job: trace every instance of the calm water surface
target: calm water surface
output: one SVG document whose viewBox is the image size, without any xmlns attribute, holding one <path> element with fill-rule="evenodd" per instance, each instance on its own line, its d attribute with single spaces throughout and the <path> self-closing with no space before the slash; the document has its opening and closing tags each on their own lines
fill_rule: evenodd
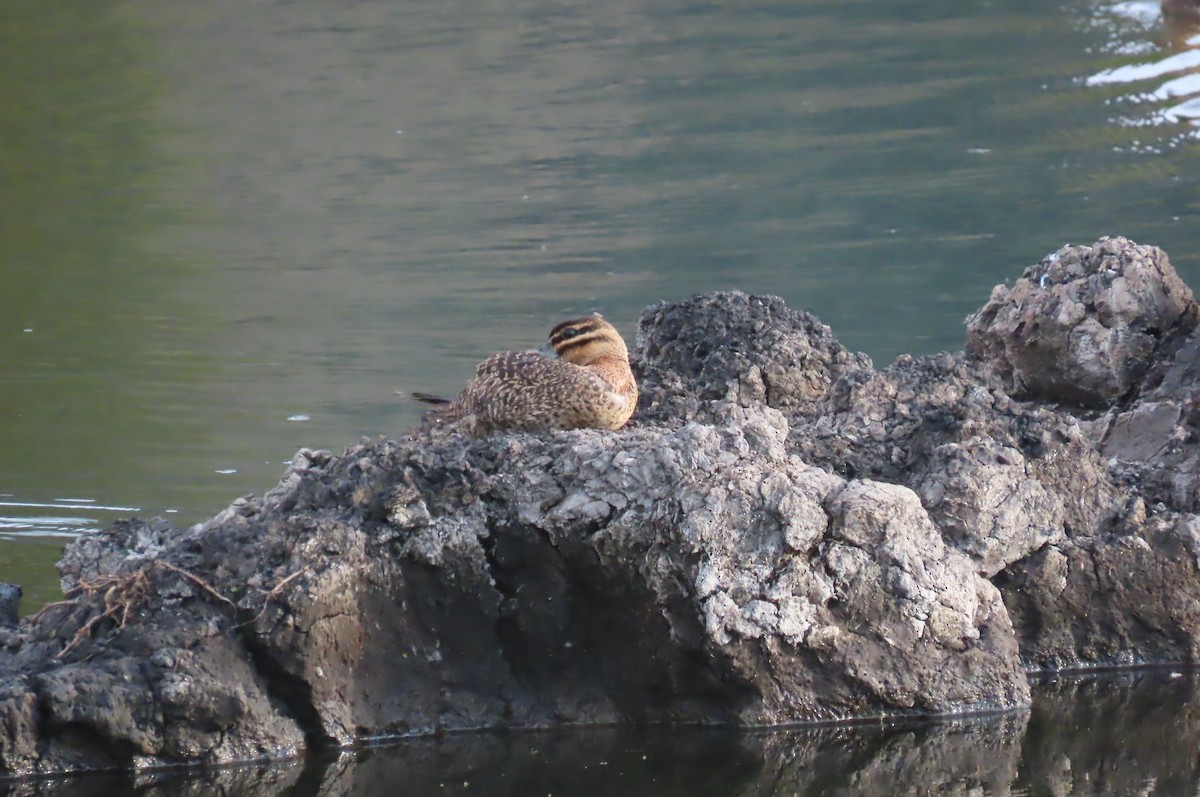
<svg viewBox="0 0 1200 797">
<path fill-rule="evenodd" d="M 1200 739 L 1200 687 L 1191 676 L 1158 671 L 1061 680 L 1035 687 L 1035 704 L 1030 712 L 933 724 L 890 723 L 741 734 L 709 730 L 639 731 L 583 730 L 542 733 L 462 735 L 350 752 L 306 763 L 281 763 L 198 773 L 179 772 L 125 776 L 89 776 L 55 782 L 0 784 L 0 796 L 101 797 L 132 793 L 160 796 L 220 793 L 232 797 L 383 797 L 387 795 L 484 795 L 491 797 L 716 797 L 958 795 L 976 797 L 1195 795 L 1200 789 L 1200 767 L 1194 754 Z"/>
<path fill-rule="evenodd" d="M 877 359 L 962 347 L 962 318 L 985 301 L 990 289 L 1062 244 L 1117 233 L 1164 246 L 1187 281 L 1200 286 L 1200 126 L 1200 42 L 1196 31 L 1166 27 L 1153 3 L 922 0 L 722 3 L 439 0 L 263 3 L 128 0 L 106 3 L 0 0 L 0 579 L 26 586 L 25 612 L 59 596 L 52 564 L 65 538 L 131 514 L 164 515 L 185 526 L 274 483 L 297 447 L 340 448 L 362 436 L 400 433 L 419 416 L 397 391 L 454 391 L 490 351 L 535 345 L 561 317 L 599 309 L 629 335 L 643 306 L 716 288 L 774 293 L 821 316 L 846 344 Z"/>
</svg>

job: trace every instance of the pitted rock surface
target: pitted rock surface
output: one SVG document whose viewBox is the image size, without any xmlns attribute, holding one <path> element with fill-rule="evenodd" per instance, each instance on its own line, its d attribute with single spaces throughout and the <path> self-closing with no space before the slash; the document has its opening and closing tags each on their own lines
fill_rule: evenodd
<svg viewBox="0 0 1200 797">
<path fill-rule="evenodd" d="M 987 305 L 967 320 L 967 350 L 995 367 L 1012 394 L 1093 407 L 1110 405 L 1128 394 L 1154 363 L 1161 339 L 1181 323 L 1196 325 L 1192 292 L 1178 277 L 1161 248 L 1137 245 L 1124 238 L 1103 238 L 1093 246 L 1067 246 L 1026 270 L 1011 288 L 997 285 Z"/>
</svg>

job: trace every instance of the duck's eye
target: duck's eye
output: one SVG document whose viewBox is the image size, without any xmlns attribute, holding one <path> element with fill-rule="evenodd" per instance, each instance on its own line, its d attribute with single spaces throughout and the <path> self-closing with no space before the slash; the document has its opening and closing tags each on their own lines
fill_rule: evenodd
<svg viewBox="0 0 1200 797">
<path fill-rule="evenodd" d="M 567 340 L 576 337 L 581 334 L 581 330 L 577 328 L 571 328 L 564 330 L 561 334 L 562 340 Z"/>
</svg>

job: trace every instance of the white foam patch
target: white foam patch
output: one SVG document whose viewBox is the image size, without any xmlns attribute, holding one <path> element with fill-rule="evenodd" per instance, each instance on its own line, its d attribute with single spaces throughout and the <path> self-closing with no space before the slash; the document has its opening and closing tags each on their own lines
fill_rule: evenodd
<svg viewBox="0 0 1200 797">
<path fill-rule="evenodd" d="M 14 540 L 33 536 L 42 537 L 57 537 L 72 538 L 86 532 L 91 532 L 97 530 L 97 525 L 93 519 L 78 517 L 39 516 L 33 517 L 16 517 L 0 516 L 0 538 Z"/>
<path fill-rule="evenodd" d="M 1195 95 L 1200 95 L 1200 73 L 1193 73 L 1162 84 L 1152 95 L 1155 99 L 1162 100 Z"/>
<path fill-rule="evenodd" d="M 63 508 L 97 510 L 120 512 L 136 512 L 141 511 L 141 507 L 109 506 L 101 505 L 92 503 L 85 506 L 74 504 L 65 505 L 58 503 L 27 502 L 9 501 L 0 501 L 0 507 L 41 508 Z"/>
<path fill-rule="evenodd" d="M 1100 72 L 1087 78 L 1085 83 L 1090 86 L 1123 83 L 1130 83 L 1159 78 L 1169 74 L 1191 69 L 1200 68 L 1200 50 L 1188 50 L 1168 57 L 1156 62 L 1133 64 Z"/>
<path fill-rule="evenodd" d="M 1171 121 L 1176 122 L 1182 120 L 1191 121 L 1200 119 L 1200 96 L 1165 110 L 1163 115 Z"/>
<path fill-rule="evenodd" d="M 1141 24 L 1148 26 L 1156 24 L 1160 16 L 1160 3 L 1134 0 L 1127 2 L 1120 2 L 1108 7 L 1108 11 L 1115 15 L 1131 19 Z"/>
</svg>

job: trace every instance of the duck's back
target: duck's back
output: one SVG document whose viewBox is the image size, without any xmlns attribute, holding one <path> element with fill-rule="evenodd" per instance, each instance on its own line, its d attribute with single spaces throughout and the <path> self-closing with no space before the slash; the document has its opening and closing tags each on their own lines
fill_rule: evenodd
<svg viewBox="0 0 1200 797">
<path fill-rule="evenodd" d="M 593 370 L 532 351 L 509 351 L 497 353 L 478 365 L 475 376 L 455 399 L 445 406 L 427 413 L 426 426 L 468 419 L 471 433 L 477 437 L 501 429 L 536 431 L 556 429 L 599 428 L 617 429 L 627 421 L 636 403 L 636 389 L 630 376 L 632 394 L 615 386 Z"/>
</svg>

